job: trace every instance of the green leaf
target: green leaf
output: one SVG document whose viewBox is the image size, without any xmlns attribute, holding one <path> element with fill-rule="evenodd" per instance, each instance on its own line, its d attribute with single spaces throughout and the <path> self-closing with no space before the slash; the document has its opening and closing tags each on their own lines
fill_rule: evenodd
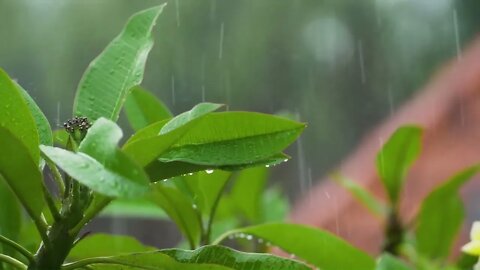
<svg viewBox="0 0 480 270">
<path fill-rule="evenodd" d="M 201 165 L 185 162 L 179 161 L 163 162 L 156 160 L 152 162 L 145 167 L 145 170 L 149 176 L 152 182 L 170 178 L 190 173 L 198 172 L 200 171 L 216 169 L 228 171 L 236 171 L 246 169 L 253 167 L 262 166 L 275 166 L 288 160 L 290 157 L 282 153 L 280 153 L 263 160 L 248 163 L 244 164 L 240 164 L 224 166 Z"/>
<path fill-rule="evenodd" d="M 39 138 L 39 143 L 45 145 L 53 145 L 53 137 L 51 127 L 47 119 L 41 110 L 25 89 L 23 89 L 20 85 L 15 83 L 15 84 L 20 91 L 24 99 L 30 110 L 30 112 L 35 122 Z"/>
<path fill-rule="evenodd" d="M 53 135 L 54 143 L 60 146 L 65 147 L 66 147 L 68 140 L 69 134 L 63 129 L 58 129 L 53 132 Z"/>
<path fill-rule="evenodd" d="M 39 164 L 40 159 L 39 144 L 39 139 L 35 122 L 30 112 L 30 109 L 25 101 L 22 93 L 11 78 L 7 74 L 7 73 L 0 68 L 0 127 L 6 128 L 12 133 L 14 137 L 18 138 L 32 157 L 36 164 Z M 6 155 L 3 152 L 2 155 Z"/>
<path fill-rule="evenodd" d="M 177 225 L 190 244 L 191 247 L 196 247 L 200 240 L 202 225 L 200 222 L 200 215 L 192 203 L 189 197 L 173 187 L 167 186 L 165 182 L 160 182 L 152 185 L 152 190 L 148 197 L 153 202 L 162 208 Z"/>
<path fill-rule="evenodd" d="M 403 126 L 396 130 L 394 133 L 378 153 L 376 162 L 378 172 L 389 196 L 390 200 L 393 204 L 397 203 L 399 194 L 401 190 L 405 177 L 410 167 L 419 155 L 421 146 L 421 137 L 422 131 L 419 127 L 413 126 Z"/>
<path fill-rule="evenodd" d="M 461 227 L 465 214 L 463 203 L 458 193 L 459 188 L 480 170 L 480 166 L 474 166 L 454 176 L 446 182 L 432 191 L 422 203 L 418 218 L 417 216 L 418 224 L 416 230 L 416 235 L 417 249 L 420 254 L 433 259 L 446 259 L 448 255 L 454 240 Z"/>
<path fill-rule="evenodd" d="M 37 159 L 34 160 L 25 145 L 12 133 L 8 130 L 0 126 L 0 147 L 1 151 L 0 158 L 0 178 L 3 178 L 24 207 L 29 215 L 33 218 L 37 218 L 39 217 L 45 203 L 43 189 L 42 176 L 38 168 Z"/>
<path fill-rule="evenodd" d="M 208 114 L 219 109 L 219 108 L 223 106 L 222 104 L 208 103 L 200 103 L 195 106 L 190 110 L 179 115 L 175 117 L 163 126 L 159 133 L 160 135 L 168 133 L 183 126 Z"/>
<path fill-rule="evenodd" d="M 21 209 L 19 204 L 15 196 L 10 189 L 2 179 L 0 175 L 0 235 L 8 238 L 14 241 L 18 240 L 22 223 Z M 10 256 L 14 255 L 14 251 L 7 245 L 0 243 L 0 254 L 5 254 Z"/>
<path fill-rule="evenodd" d="M 152 94 L 139 86 L 135 86 L 131 91 L 127 98 L 125 105 L 125 112 L 129 122 L 133 129 L 137 131 L 146 127 L 152 124 L 162 120 L 171 118 L 173 116 L 172 114 L 162 101 L 158 99 Z"/>
<path fill-rule="evenodd" d="M 85 259 L 75 263 L 68 264 L 63 268 L 66 270 L 71 270 L 81 268 L 81 266 L 88 266 L 88 269 L 99 270 L 116 270 L 120 269 L 127 270 L 234 270 L 231 268 L 218 265 L 206 264 L 182 263 L 167 255 L 159 252 L 147 252 L 145 253 L 136 253 L 128 255 L 94 258 Z"/>
<path fill-rule="evenodd" d="M 153 40 L 151 36 L 152 29 L 159 15 L 165 5 L 155 7 L 144 10 L 133 15 L 129 20 L 123 30 L 88 67 L 83 76 L 78 87 L 75 100 L 74 111 L 74 115 L 88 117 L 90 121 L 94 121 L 99 118 L 104 117 L 116 121 L 118 118 L 121 108 L 131 88 L 141 83 L 148 54 L 153 45 Z"/>
<path fill-rule="evenodd" d="M 378 260 L 376 270 L 411 270 L 411 268 L 409 267 L 403 262 L 399 259 L 389 254 L 383 254 Z"/>
<path fill-rule="evenodd" d="M 358 270 L 373 270 L 375 267 L 375 261 L 370 256 L 341 239 L 328 232 L 302 225 L 281 223 L 272 223 L 249 227 L 231 231 L 224 234 L 217 242 L 221 241 L 230 235 L 244 234 L 251 235 L 264 240 L 318 267 L 324 270 L 355 269 Z"/>
<path fill-rule="evenodd" d="M 384 203 L 380 201 L 372 194 L 367 190 L 355 182 L 339 174 L 332 175 L 333 179 L 341 185 L 346 189 L 359 201 L 369 210 L 374 214 L 382 218 L 386 217 L 387 213 L 387 207 Z"/>
<path fill-rule="evenodd" d="M 166 162 L 175 161 L 182 161 L 194 164 L 216 166 L 229 166 L 252 163 L 263 160 L 281 152 L 299 136 L 305 126 L 304 124 L 281 118 L 274 116 L 264 114 L 247 112 L 224 112 L 220 113 L 214 113 L 207 115 L 203 118 L 160 156 L 160 161 Z M 164 130 L 168 124 L 161 129 Z"/>
<path fill-rule="evenodd" d="M 123 150 L 141 165 L 145 166 L 159 157 L 163 153 L 173 144 L 177 141 L 191 128 L 196 125 L 200 120 L 211 112 L 216 110 L 222 106 L 221 104 L 203 103 L 197 105 L 189 111 L 183 113 L 175 117 L 166 123 L 162 122 L 154 124 L 138 132 L 143 134 L 133 138 L 123 146 Z M 152 137 L 152 133 L 158 134 Z M 160 130 L 155 129 L 160 128 Z"/>
<path fill-rule="evenodd" d="M 181 180 L 184 181 L 190 190 L 190 194 L 193 201 L 204 216 L 209 216 L 211 213 L 217 201 L 218 196 L 220 195 L 231 176 L 231 172 L 219 171 L 221 170 L 213 171 L 214 170 L 206 172 L 199 172 L 195 174 L 182 177 L 178 179 L 172 179 L 173 181 L 177 181 Z"/>
<path fill-rule="evenodd" d="M 261 166 L 263 167 L 256 167 L 240 171 L 238 175 L 235 179 L 230 194 L 230 196 L 234 203 L 237 209 L 250 223 L 257 223 L 261 217 L 262 212 L 261 203 L 262 192 L 263 192 L 268 176 L 268 168 Z"/>
<path fill-rule="evenodd" d="M 63 170 L 79 182 L 89 187 L 93 190 L 107 196 L 129 198 L 143 196 L 148 190 L 149 180 L 143 169 L 131 160 L 117 148 L 117 144 L 122 136 L 121 129 L 113 122 L 104 118 L 99 118 L 88 131 L 86 136 L 80 145 L 78 153 L 71 152 L 60 148 L 41 146 L 42 152 Z"/>
<path fill-rule="evenodd" d="M 69 254 L 69 259 L 82 259 L 94 257 L 115 256 L 138 252 L 146 252 L 155 250 L 155 248 L 146 246 L 141 243 L 132 237 L 115 235 L 99 234 L 90 235 L 83 239 L 77 244 L 74 247 Z"/>
<path fill-rule="evenodd" d="M 100 214 L 101 216 L 116 217 L 139 218 L 161 219 L 164 220 L 168 218 L 167 214 L 154 204 L 150 201 L 143 199 L 136 199 L 132 200 L 122 199 L 117 199 L 108 204 L 108 205 Z"/>
<path fill-rule="evenodd" d="M 227 247 L 211 245 L 212 246 L 205 246 L 195 250 L 186 250 L 176 249 L 162 250 L 161 252 L 175 259 L 176 261 L 184 263 L 207 264 L 226 266 L 232 269 L 241 270 L 309 270 L 310 268 L 306 265 L 302 263 L 268 254 L 250 253 L 240 252 Z"/>
</svg>

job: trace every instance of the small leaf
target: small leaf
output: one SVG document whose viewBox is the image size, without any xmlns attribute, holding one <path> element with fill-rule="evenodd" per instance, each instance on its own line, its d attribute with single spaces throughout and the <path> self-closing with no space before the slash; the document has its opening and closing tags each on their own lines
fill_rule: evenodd
<svg viewBox="0 0 480 270">
<path fill-rule="evenodd" d="M 90 235 L 83 239 L 77 244 L 74 247 L 69 254 L 69 259 L 84 259 L 92 257 L 115 256 L 127 254 L 129 253 L 153 251 L 156 248 L 146 246 L 141 243 L 132 237 L 115 235 L 99 234 L 94 234 L 96 235 Z"/>
<path fill-rule="evenodd" d="M 465 214 L 463 203 L 458 193 L 459 188 L 476 174 L 480 170 L 480 166 L 474 166 L 454 176 L 446 182 L 432 191 L 422 203 L 418 218 L 417 216 L 418 224 L 416 230 L 416 235 L 417 249 L 419 253 L 432 259 L 446 259 L 448 255 L 454 240 L 461 227 L 462 222 Z"/>
<path fill-rule="evenodd" d="M 39 144 L 39 139 L 35 122 L 28 106 L 20 90 L 6 72 L 0 69 L 0 127 L 6 128 L 12 133 L 14 137 L 18 138 L 33 158 L 33 160 L 39 165 L 40 157 L 40 153 L 38 148 Z M 6 155 L 3 152 L 2 155 Z"/>
<path fill-rule="evenodd" d="M 376 270 L 410 270 L 412 269 L 405 264 L 405 263 L 393 256 L 389 254 L 383 254 L 378 260 Z"/>
<path fill-rule="evenodd" d="M 0 126 L 0 147 L 1 151 L 0 158 L 0 179 L 3 178 L 24 207 L 29 215 L 34 218 L 38 218 L 45 204 L 43 189 L 42 176 L 38 168 L 38 164 L 32 157 L 25 145 L 8 130 Z"/>
<path fill-rule="evenodd" d="M 309 270 L 310 268 L 306 265 L 297 261 L 287 259 L 268 254 L 250 253 L 240 252 L 227 247 L 211 245 L 212 246 L 205 246 L 195 250 L 186 250 L 176 249 L 162 250 L 161 252 L 175 259 L 176 261 L 184 263 L 204 264 L 219 265 L 228 267 L 232 269 L 259 270 Z"/>
<path fill-rule="evenodd" d="M 165 5 L 155 7 L 144 10 L 133 15 L 129 20 L 123 30 L 105 49 L 96 59 L 91 62 L 80 82 L 77 91 L 74 108 L 74 115 L 88 117 L 91 122 L 103 116 L 116 122 L 122 106 L 131 88 L 141 83 L 148 54 L 153 45 L 151 33 L 157 19 Z"/>
<path fill-rule="evenodd" d="M 355 182 L 339 174 L 332 175 L 333 179 L 341 185 L 346 189 L 359 201 L 371 211 L 371 212 L 379 217 L 385 218 L 387 215 L 387 207 L 384 203 L 380 201 L 372 194 L 367 190 Z"/>
<path fill-rule="evenodd" d="M 163 181 L 152 185 L 152 191 L 148 198 L 163 209 L 175 223 L 189 242 L 191 247 L 196 247 L 200 240 L 200 237 L 202 225 L 200 222 L 200 217 L 194 206 L 189 198 L 177 189 L 172 187 L 167 186 Z"/>
<path fill-rule="evenodd" d="M 111 197 L 120 197 L 129 198 L 143 196 L 148 190 L 148 186 L 149 180 L 143 169 L 132 161 L 116 147 L 122 136 L 121 129 L 113 122 L 104 118 L 99 118 L 88 131 L 86 136 L 78 148 L 80 152 L 76 153 L 53 147 L 41 146 L 41 151 L 63 170 L 75 179 L 95 191 Z"/>
<path fill-rule="evenodd" d="M 53 135 L 54 143 L 60 146 L 65 147 L 66 147 L 68 141 L 69 135 L 64 129 L 58 129 L 53 132 Z"/>
<path fill-rule="evenodd" d="M 302 225 L 281 223 L 272 223 L 249 227 L 231 231 L 224 234 L 217 242 L 218 242 L 230 235 L 243 234 L 251 235 L 264 240 L 308 262 L 324 270 L 354 269 L 359 270 L 373 270 L 375 267 L 375 261 L 370 256 L 341 239 L 328 232 Z"/>
<path fill-rule="evenodd" d="M 230 194 L 230 196 L 239 212 L 251 223 L 257 223 L 261 217 L 262 212 L 261 203 L 262 194 L 264 190 L 268 177 L 268 169 L 262 166 L 263 167 L 256 167 L 240 171 L 234 181 Z"/>
<path fill-rule="evenodd" d="M 139 86 L 135 86 L 130 92 L 127 98 L 125 105 L 125 112 L 127 116 L 129 122 L 133 129 L 137 131 L 159 121 L 172 118 L 172 114 L 162 101 L 158 99 L 152 94 Z"/>
<path fill-rule="evenodd" d="M 138 218 L 160 219 L 163 220 L 168 219 L 167 214 L 154 204 L 150 201 L 143 199 L 136 199 L 132 200 L 122 199 L 117 199 L 108 204 L 108 205 L 100 214 L 100 216 L 115 217 Z"/>
<path fill-rule="evenodd" d="M 415 126 L 403 126 L 396 130 L 377 155 L 377 170 L 389 196 L 390 200 L 393 204 L 397 203 L 399 194 L 401 190 L 405 177 L 410 167 L 419 155 L 421 146 L 421 138 L 422 130 Z"/>
<path fill-rule="evenodd" d="M 210 103 L 202 103 L 197 105 L 189 111 L 183 113 L 175 117 L 166 123 L 163 121 L 151 125 L 144 129 L 139 131 L 142 135 L 135 137 L 134 135 L 131 140 L 124 145 L 123 150 L 141 165 L 144 166 L 155 160 L 173 144 L 177 141 L 191 128 L 197 124 L 200 120 L 211 112 L 216 110 L 223 105 Z M 153 136 L 152 133 L 158 131 L 157 135 Z M 159 130 L 156 128 L 162 128 Z"/>
</svg>

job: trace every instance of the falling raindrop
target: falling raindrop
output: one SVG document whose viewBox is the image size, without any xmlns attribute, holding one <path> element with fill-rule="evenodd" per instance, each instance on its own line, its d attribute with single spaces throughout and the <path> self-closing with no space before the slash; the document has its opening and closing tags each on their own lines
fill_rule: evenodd
<svg viewBox="0 0 480 270">
<path fill-rule="evenodd" d="M 224 23 L 222 22 L 220 27 L 220 31 L 219 48 L 219 59 L 222 59 L 223 55 L 223 51 L 224 35 Z"/>
<path fill-rule="evenodd" d="M 459 35 L 458 19 L 457 10 L 455 9 L 453 9 L 453 23 L 455 39 L 456 50 L 457 56 L 457 58 L 459 61 L 462 57 L 461 56 L 461 47 Z"/>
<path fill-rule="evenodd" d="M 366 81 L 365 66 L 364 62 L 363 45 L 361 40 L 359 40 L 358 43 L 357 48 L 358 46 L 359 63 L 360 65 L 361 81 L 363 85 Z"/>
<path fill-rule="evenodd" d="M 175 77 L 172 73 L 171 80 L 171 92 L 172 100 L 172 104 L 175 105 Z"/>
<path fill-rule="evenodd" d="M 181 26 L 180 25 L 180 12 L 179 1 L 177 0 L 175 0 L 175 4 L 176 18 L 177 27 Z"/>
<path fill-rule="evenodd" d="M 57 127 L 60 127 L 61 126 L 60 115 L 60 109 L 61 103 L 59 102 L 57 102 L 56 113 L 56 119 L 55 123 Z"/>
</svg>

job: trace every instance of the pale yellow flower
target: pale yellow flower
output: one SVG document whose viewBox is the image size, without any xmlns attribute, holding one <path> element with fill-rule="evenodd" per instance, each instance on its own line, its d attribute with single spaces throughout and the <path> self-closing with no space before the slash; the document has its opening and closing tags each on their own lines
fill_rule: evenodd
<svg viewBox="0 0 480 270">
<path fill-rule="evenodd" d="M 476 256 L 480 256 L 480 221 L 475 221 L 477 222 L 474 222 L 471 229 L 470 236 L 471 241 L 462 247 L 462 251 L 468 254 Z"/>
</svg>

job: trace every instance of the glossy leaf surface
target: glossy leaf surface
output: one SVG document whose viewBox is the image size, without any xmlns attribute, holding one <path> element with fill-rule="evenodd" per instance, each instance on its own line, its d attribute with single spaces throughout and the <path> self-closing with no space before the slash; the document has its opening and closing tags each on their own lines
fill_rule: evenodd
<svg viewBox="0 0 480 270">
<path fill-rule="evenodd" d="M 360 270 L 373 270 L 375 267 L 375 261 L 368 255 L 364 252 L 352 246 L 347 242 L 328 232 L 302 225 L 281 223 L 271 223 L 256 226 L 248 227 L 231 231 L 223 235 L 219 240 L 223 239 L 228 236 L 241 234 L 254 236 L 268 242 L 301 259 L 318 267 L 323 270 L 355 269 Z"/>
<path fill-rule="evenodd" d="M 153 45 L 153 41 L 151 33 L 156 21 L 164 6 L 162 5 L 138 12 L 131 17 L 122 31 L 104 50 L 97 58 L 92 61 L 83 76 L 78 87 L 74 107 L 74 114 L 77 116 L 83 116 L 88 117 L 90 121 L 94 121 L 99 118 L 104 117 L 116 121 L 119 115 L 121 109 L 130 89 L 135 86 L 141 83 L 148 54 Z"/>
</svg>

